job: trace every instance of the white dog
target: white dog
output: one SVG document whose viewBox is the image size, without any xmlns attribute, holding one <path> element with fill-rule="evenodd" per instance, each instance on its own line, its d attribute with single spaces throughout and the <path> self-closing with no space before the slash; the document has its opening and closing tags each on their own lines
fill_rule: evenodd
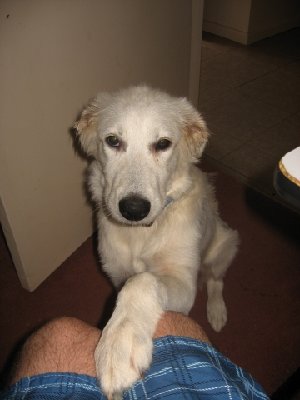
<svg viewBox="0 0 300 400">
<path fill-rule="evenodd" d="M 131 88 L 112 94 L 100 94 L 87 105 L 75 126 L 83 148 L 94 160 L 91 164 L 89 183 L 92 195 L 98 209 L 99 249 L 104 269 L 117 287 L 125 282 L 118 296 L 117 304 L 112 316 L 103 332 L 95 353 L 96 368 L 104 392 L 110 397 L 115 397 L 133 384 L 150 365 L 152 354 L 152 337 L 158 321 L 164 310 L 172 310 L 188 314 L 194 302 L 197 286 L 197 273 L 200 269 L 207 284 L 207 317 L 213 328 L 218 332 L 225 325 L 227 318 L 226 307 L 222 295 L 223 277 L 237 250 L 238 235 L 225 224 L 219 217 L 213 189 L 206 176 L 193 163 L 200 157 L 208 139 L 208 131 L 202 117 L 185 98 L 174 98 L 160 91 L 141 86 Z"/>
</svg>

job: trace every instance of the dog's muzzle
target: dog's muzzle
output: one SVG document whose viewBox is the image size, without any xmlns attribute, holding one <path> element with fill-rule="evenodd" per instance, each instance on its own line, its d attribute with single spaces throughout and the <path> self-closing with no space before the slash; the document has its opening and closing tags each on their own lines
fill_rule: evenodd
<svg viewBox="0 0 300 400">
<path fill-rule="evenodd" d="M 136 195 L 131 195 L 120 200 L 119 205 L 119 210 L 123 217 L 130 221 L 140 221 L 144 219 L 149 213 L 151 208 L 151 203 L 147 200 L 143 198 Z"/>
</svg>

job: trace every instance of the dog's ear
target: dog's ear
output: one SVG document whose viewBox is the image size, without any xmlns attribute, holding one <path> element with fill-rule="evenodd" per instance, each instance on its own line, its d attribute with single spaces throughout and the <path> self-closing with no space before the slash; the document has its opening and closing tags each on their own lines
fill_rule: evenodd
<svg viewBox="0 0 300 400">
<path fill-rule="evenodd" d="M 77 133 L 78 138 L 83 149 L 87 155 L 91 156 L 96 157 L 97 153 L 97 138 L 99 126 L 100 117 L 101 109 L 103 109 L 103 104 L 105 101 L 105 95 L 99 95 L 88 102 L 87 106 L 83 110 L 80 115 L 73 127 L 74 127 Z"/>
<path fill-rule="evenodd" d="M 188 154 L 192 161 L 197 161 L 201 156 L 206 145 L 208 140 L 209 134 L 206 124 L 201 115 L 186 99 L 181 99 L 182 104 L 183 116 L 183 138 L 185 150 Z"/>
</svg>

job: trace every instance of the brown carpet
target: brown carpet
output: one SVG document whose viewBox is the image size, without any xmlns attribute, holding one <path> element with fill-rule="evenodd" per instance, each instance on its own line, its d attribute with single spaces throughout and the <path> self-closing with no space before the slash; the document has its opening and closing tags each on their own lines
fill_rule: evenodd
<svg viewBox="0 0 300 400">
<path fill-rule="evenodd" d="M 248 189 L 230 178 L 220 173 L 216 177 L 217 193 L 222 217 L 233 227 L 240 231 L 241 241 L 240 250 L 227 274 L 224 293 L 228 309 L 229 320 L 227 325 L 221 333 L 214 333 L 206 321 L 206 295 L 205 290 L 200 291 L 191 313 L 192 317 L 203 325 L 215 346 L 234 361 L 249 371 L 263 386 L 269 394 L 274 393 L 290 376 L 293 385 L 297 374 L 293 376 L 300 364 L 300 223 L 298 215 Z M 101 272 L 95 256 L 95 238 L 90 238 L 45 282 L 33 293 L 26 292 L 20 285 L 4 242 L 3 237 L 0 241 L 1 267 L 0 292 L 0 316 L 1 326 L 0 349 L 0 369 L 6 365 L 14 348 L 32 331 L 51 318 L 62 316 L 74 316 L 95 325 L 101 325 L 109 316 L 113 306 L 114 292 L 109 282 Z M 278 391 L 274 398 L 283 399 L 291 398 Z"/>
</svg>

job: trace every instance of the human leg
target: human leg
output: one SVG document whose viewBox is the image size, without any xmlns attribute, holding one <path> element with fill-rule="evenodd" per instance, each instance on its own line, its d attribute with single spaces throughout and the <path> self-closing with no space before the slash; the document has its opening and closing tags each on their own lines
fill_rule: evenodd
<svg viewBox="0 0 300 400">
<path fill-rule="evenodd" d="M 157 338 L 165 336 L 181 336 L 188 337 L 209 343 L 209 340 L 207 336 L 202 327 L 189 317 L 180 313 L 170 311 L 163 314 L 162 318 L 158 322 L 156 330 L 154 334 L 154 338 Z"/>
<path fill-rule="evenodd" d="M 29 337 L 22 349 L 13 370 L 12 376 L 9 383 L 12 384 L 24 377 L 36 375 L 49 372 L 71 372 L 93 376 L 96 376 L 96 372 L 94 360 L 94 351 L 101 335 L 101 331 L 75 318 L 63 317 L 51 321 Z M 187 316 L 174 312 L 166 312 L 162 317 L 158 323 L 154 338 L 158 338 L 164 336 L 185 336 L 208 342 L 208 339 L 205 333 L 197 323 Z"/>
<path fill-rule="evenodd" d="M 101 335 L 101 331 L 75 318 L 62 317 L 54 320 L 48 323 L 29 337 L 22 349 L 13 370 L 12 376 L 9 383 L 12 384 L 24 377 L 36 375 L 51 372 L 71 372 L 79 374 L 84 374 L 96 377 L 96 373 L 93 354 L 97 343 Z"/>
<path fill-rule="evenodd" d="M 255 382 L 251 376 L 217 351 L 210 343 L 203 329 L 194 321 L 188 317 L 179 313 L 167 312 L 158 323 L 154 338 L 154 344 L 152 364 L 146 372 L 143 380 L 138 382 L 129 390 L 127 399 L 135 398 L 139 399 L 151 397 L 162 398 L 167 397 L 171 399 L 194 398 L 204 399 L 213 398 L 220 398 L 236 400 L 241 398 L 262 399 L 268 399 L 260 385 Z"/>
<path fill-rule="evenodd" d="M 206 336 L 201 327 L 189 318 L 181 314 L 173 312 L 166 312 L 159 322 L 154 337 L 154 352 L 152 365 L 143 378 L 136 383 L 124 393 L 124 399 L 128 400 L 132 398 L 143 399 L 148 392 L 162 398 L 167 395 L 174 399 L 182 398 L 182 391 L 193 398 L 195 393 L 204 393 L 206 397 L 208 391 L 217 395 L 224 391 L 225 386 L 229 392 L 232 399 L 239 399 L 241 392 L 253 391 L 253 399 L 267 399 L 259 386 L 240 369 L 211 347 Z M 90 399 L 103 400 L 103 395 L 95 377 L 94 350 L 99 339 L 100 331 L 74 318 L 62 318 L 50 322 L 30 337 L 24 346 L 11 383 L 18 381 L 8 392 L 0 395 L 1 400 L 22 400 L 25 394 L 28 399 L 35 399 L 48 398 L 49 392 L 53 399 L 63 400 L 71 397 L 75 400 Z M 48 378 L 43 380 L 43 375 L 46 371 L 51 373 L 44 375 Z M 20 379 L 31 375 L 31 378 Z M 213 381 L 213 388 L 209 385 Z"/>
</svg>

